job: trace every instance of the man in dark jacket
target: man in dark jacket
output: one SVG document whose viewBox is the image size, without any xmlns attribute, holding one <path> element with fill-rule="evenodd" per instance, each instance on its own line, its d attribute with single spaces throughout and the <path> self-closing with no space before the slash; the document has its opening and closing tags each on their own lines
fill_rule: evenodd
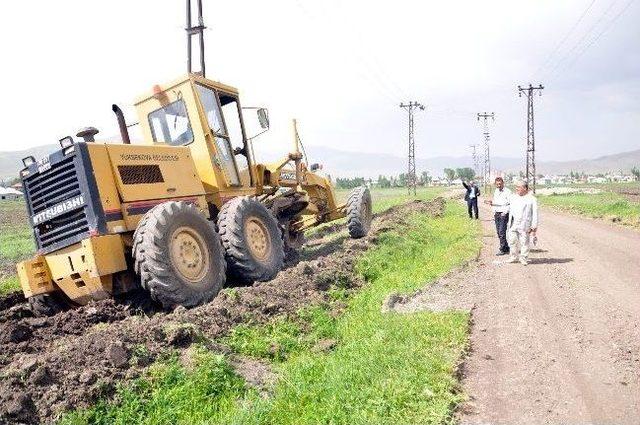
<svg viewBox="0 0 640 425">
<path fill-rule="evenodd" d="M 467 203 L 469 217 L 472 218 L 478 219 L 478 198 L 480 195 L 480 191 L 474 181 L 468 183 L 462 182 L 462 183 L 466 190 L 465 198 L 464 198 Z"/>
</svg>

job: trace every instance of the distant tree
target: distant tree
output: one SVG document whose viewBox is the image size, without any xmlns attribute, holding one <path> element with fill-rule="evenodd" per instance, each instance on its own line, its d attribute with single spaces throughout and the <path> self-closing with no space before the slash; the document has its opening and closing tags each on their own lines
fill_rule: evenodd
<svg viewBox="0 0 640 425">
<path fill-rule="evenodd" d="M 633 167 L 631 170 L 631 172 L 633 176 L 636 181 L 640 181 L 640 168 L 636 167 Z"/>
<path fill-rule="evenodd" d="M 378 178 L 378 187 L 383 188 L 387 188 L 391 187 L 391 180 L 390 180 L 385 176 L 380 175 Z"/>
<path fill-rule="evenodd" d="M 475 177 L 475 172 L 472 168 L 466 167 L 464 168 L 458 168 L 456 169 L 456 173 L 457 177 L 464 181 L 470 181 L 474 179 Z"/>
<path fill-rule="evenodd" d="M 426 186 L 430 184 L 432 180 L 432 178 L 429 173 L 428 171 L 423 171 L 420 176 L 419 182 L 421 183 L 419 184 Z"/>
<path fill-rule="evenodd" d="M 398 187 L 402 187 L 406 186 L 407 182 L 407 174 L 405 173 L 401 173 L 398 177 L 396 182 Z"/>
<path fill-rule="evenodd" d="M 336 186 L 337 188 L 346 189 L 351 189 L 356 187 L 365 185 L 365 179 L 361 177 L 356 177 L 354 178 L 337 178 L 336 181 Z"/>
<path fill-rule="evenodd" d="M 451 181 L 455 179 L 456 175 L 456 171 L 454 169 L 448 168 L 446 168 L 442 171 L 444 171 L 445 177 L 449 184 L 451 183 Z"/>
</svg>

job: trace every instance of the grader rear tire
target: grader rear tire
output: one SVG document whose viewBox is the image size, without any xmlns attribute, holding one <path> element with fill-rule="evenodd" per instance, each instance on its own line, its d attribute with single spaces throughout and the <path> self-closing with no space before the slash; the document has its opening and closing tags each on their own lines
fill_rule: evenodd
<svg viewBox="0 0 640 425">
<path fill-rule="evenodd" d="M 225 256 L 230 277 L 241 283 L 247 284 L 257 281 L 267 281 L 275 277 L 282 268 L 284 260 L 284 246 L 282 236 L 276 219 L 263 204 L 254 199 L 247 197 L 236 197 L 223 205 L 218 216 L 218 229 L 225 252 Z"/>
<path fill-rule="evenodd" d="M 169 201 L 156 206 L 146 213 L 135 231 L 133 247 L 134 268 L 141 280 L 141 286 L 150 293 L 152 299 L 162 304 L 163 308 L 172 308 L 179 305 L 190 307 L 200 305 L 213 299 L 223 287 L 226 277 L 226 266 L 220 239 L 213 226 L 191 203 Z"/>
<path fill-rule="evenodd" d="M 372 219 L 372 205 L 370 192 L 368 188 L 362 185 L 361 187 L 355 188 L 350 194 L 347 201 L 347 224 L 350 236 L 355 239 L 364 237 L 368 234 Z"/>
</svg>

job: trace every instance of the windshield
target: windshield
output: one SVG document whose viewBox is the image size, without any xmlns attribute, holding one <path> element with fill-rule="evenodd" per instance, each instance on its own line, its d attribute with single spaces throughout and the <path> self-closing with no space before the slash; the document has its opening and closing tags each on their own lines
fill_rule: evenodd
<svg viewBox="0 0 640 425">
<path fill-rule="evenodd" d="M 181 98 L 149 114 L 149 121 L 154 142 L 165 143 L 176 146 L 190 144 L 194 138 L 185 103 Z"/>
</svg>

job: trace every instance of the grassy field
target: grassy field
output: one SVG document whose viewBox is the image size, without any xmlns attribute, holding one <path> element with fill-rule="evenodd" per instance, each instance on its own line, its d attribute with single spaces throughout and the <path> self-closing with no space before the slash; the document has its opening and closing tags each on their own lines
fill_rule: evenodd
<svg viewBox="0 0 640 425">
<path fill-rule="evenodd" d="M 539 196 L 538 199 L 541 205 L 547 206 L 594 218 L 600 218 L 636 227 L 640 227 L 640 202 L 633 201 L 620 194 L 611 192 L 603 192 L 596 194 L 573 194 L 559 195 Z"/>
<path fill-rule="evenodd" d="M 0 204 L 0 295 L 20 289 L 16 274 L 15 263 L 28 257 L 32 254 L 34 250 L 33 235 L 30 227 L 29 227 L 25 204 L 21 201 L 2 201 Z"/>
<path fill-rule="evenodd" d="M 439 424 L 452 422 L 451 413 L 463 396 L 458 389 L 454 372 L 467 343 L 469 317 L 462 313 L 383 314 L 380 310 L 383 299 L 392 292 L 411 293 L 472 257 L 479 247 L 478 224 L 467 220 L 461 206 L 452 202 L 441 219 L 414 214 L 405 227 L 383 235 L 376 246 L 359 258 L 357 270 L 369 283 L 348 299 L 338 290 L 333 291 L 334 299 L 347 306 L 339 316 L 330 314 L 331 306 L 311 306 L 299 312 L 296 318 L 278 319 L 264 326 L 240 326 L 222 341 L 236 352 L 270 361 L 279 378 L 271 394 L 264 396 L 246 386 L 230 367 L 225 357 L 214 354 L 201 347 L 194 350 L 195 366 L 186 369 L 175 359 L 153 365 L 145 378 L 121 387 L 114 401 L 100 403 L 90 410 L 75 412 L 64 417 L 62 424 L 175 424 L 319 424 Z M 407 198 L 398 191 L 373 195 L 390 206 Z M 312 349 L 317 342 L 329 338 L 337 343 L 335 348 L 327 352 Z M 432 191 L 420 194 L 425 198 L 436 194 Z M 281 348 L 276 351 L 268 348 L 275 344 Z"/>
</svg>

